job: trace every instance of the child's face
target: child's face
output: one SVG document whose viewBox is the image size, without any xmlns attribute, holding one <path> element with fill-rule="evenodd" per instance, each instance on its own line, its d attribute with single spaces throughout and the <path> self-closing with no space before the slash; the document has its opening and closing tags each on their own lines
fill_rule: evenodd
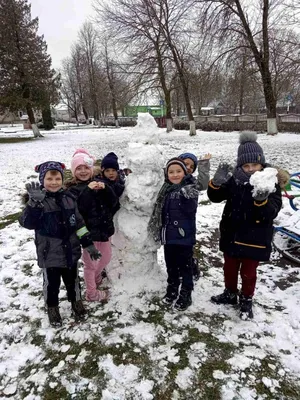
<svg viewBox="0 0 300 400">
<path fill-rule="evenodd" d="M 187 159 L 183 159 L 183 161 L 187 169 L 187 173 L 189 174 L 193 174 L 195 166 L 194 161 L 189 158 L 185 158 Z"/>
<path fill-rule="evenodd" d="M 48 191 L 54 193 L 58 191 L 62 188 L 62 176 L 60 172 L 55 170 L 51 170 L 46 172 L 44 179 L 44 188 Z"/>
<path fill-rule="evenodd" d="M 75 173 L 75 178 L 76 178 L 81 181 L 88 181 L 92 176 L 92 169 L 85 165 L 80 165 L 76 168 Z"/>
<path fill-rule="evenodd" d="M 243 165 L 242 164 L 242 168 L 244 172 L 251 175 L 258 171 L 260 171 L 264 168 L 263 167 L 261 164 L 257 163 L 248 163 Z"/>
<path fill-rule="evenodd" d="M 185 174 L 181 166 L 176 164 L 172 164 L 168 169 L 168 171 L 167 173 L 169 181 L 174 184 L 179 184 L 182 180 L 184 178 Z"/>
<path fill-rule="evenodd" d="M 103 169 L 103 173 L 106 178 L 110 180 L 115 181 L 117 179 L 118 175 L 117 170 L 112 168 L 108 168 L 104 170 Z"/>
</svg>

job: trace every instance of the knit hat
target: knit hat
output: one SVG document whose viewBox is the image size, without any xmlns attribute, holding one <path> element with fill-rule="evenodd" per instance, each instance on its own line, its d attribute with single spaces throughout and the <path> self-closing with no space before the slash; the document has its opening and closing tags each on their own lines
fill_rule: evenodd
<svg viewBox="0 0 300 400">
<path fill-rule="evenodd" d="M 36 166 L 35 167 L 35 172 L 38 172 L 39 174 L 39 181 L 42 186 L 44 185 L 44 179 L 47 172 L 51 170 L 56 170 L 61 173 L 63 180 L 64 174 L 65 164 L 59 162 L 53 161 L 48 161 Z"/>
<path fill-rule="evenodd" d="M 194 162 L 194 166 L 193 171 L 194 173 L 197 167 L 198 162 L 197 158 L 194 154 L 190 153 L 184 153 L 178 156 L 178 158 L 182 160 L 189 159 L 190 159 Z"/>
<path fill-rule="evenodd" d="M 187 169 L 183 161 L 179 158 L 178 158 L 174 157 L 176 158 L 171 158 L 167 163 L 165 168 L 166 176 L 168 172 L 168 170 L 170 166 L 175 164 L 180 165 L 183 170 L 186 176 L 187 174 Z"/>
<path fill-rule="evenodd" d="M 257 138 L 257 134 L 254 132 L 242 132 L 239 138 L 240 144 L 238 149 L 237 166 L 238 168 L 245 164 L 250 163 L 258 163 L 264 165 L 265 163 L 265 157 L 262 149 L 260 145 L 256 142 Z"/>
<path fill-rule="evenodd" d="M 80 166 L 80 165 L 84 165 L 91 169 L 93 169 L 94 164 L 95 162 L 95 158 L 88 153 L 85 149 L 80 148 L 76 150 L 71 161 L 71 171 L 73 176 L 75 176 L 75 174 L 76 168 Z"/>
<path fill-rule="evenodd" d="M 101 163 L 101 168 L 105 169 L 103 170 L 110 168 L 114 169 L 118 171 L 119 169 L 118 158 L 116 154 L 112 152 L 110 152 L 104 157 Z"/>
</svg>

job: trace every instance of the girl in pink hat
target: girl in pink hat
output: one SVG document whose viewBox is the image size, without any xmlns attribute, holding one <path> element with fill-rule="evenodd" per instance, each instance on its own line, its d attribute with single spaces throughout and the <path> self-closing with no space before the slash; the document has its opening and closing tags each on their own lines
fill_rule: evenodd
<svg viewBox="0 0 300 400">
<path fill-rule="evenodd" d="M 73 178 L 67 185 L 70 192 L 76 197 L 79 211 L 83 217 L 88 228 L 95 246 L 102 254 L 101 259 L 96 260 L 92 260 L 89 254 L 83 250 L 82 258 L 84 265 L 84 276 L 86 287 L 86 299 L 89 301 L 105 301 L 108 297 L 108 291 L 100 290 L 98 288 L 102 280 L 102 272 L 111 260 L 111 247 L 110 238 L 114 233 L 113 214 L 113 210 L 118 200 L 113 190 L 100 179 L 94 176 L 94 170 L 95 158 L 88 153 L 85 149 L 77 149 L 74 154 L 71 163 L 71 169 Z"/>
</svg>

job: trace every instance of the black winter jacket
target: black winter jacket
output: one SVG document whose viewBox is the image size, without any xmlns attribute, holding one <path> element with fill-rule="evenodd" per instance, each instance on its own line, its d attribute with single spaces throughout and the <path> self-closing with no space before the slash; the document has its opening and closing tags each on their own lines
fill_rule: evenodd
<svg viewBox="0 0 300 400">
<path fill-rule="evenodd" d="M 80 243 L 84 248 L 92 244 L 91 238 L 87 230 L 83 219 L 78 210 L 74 197 L 62 190 L 55 193 L 46 192 L 46 196 L 41 205 L 34 207 L 27 205 L 23 211 L 19 219 L 20 225 L 26 228 L 35 230 L 35 242 L 39 267 L 43 268 L 60 267 L 67 267 L 71 268 L 76 265 L 81 255 L 81 250 Z"/>
<path fill-rule="evenodd" d="M 114 233 L 113 214 L 114 207 L 116 206 L 118 200 L 113 190 L 107 185 L 105 185 L 105 189 L 97 190 L 93 190 L 88 187 L 88 185 L 91 181 L 82 182 L 69 187 L 69 191 L 76 197 L 79 211 L 83 217 L 93 241 L 107 242 Z M 100 181 L 100 179 L 94 179 L 92 180 Z"/>
<path fill-rule="evenodd" d="M 210 180 L 207 192 L 210 201 L 218 203 L 226 200 L 220 224 L 220 250 L 232 257 L 239 258 L 246 258 L 261 261 L 268 261 L 270 256 L 273 231 L 273 222 L 281 208 L 282 204 L 281 191 L 279 185 L 276 185 L 276 191 L 270 194 L 266 200 L 261 202 L 256 202 L 253 198 L 251 192 L 253 188 L 250 184 L 242 185 L 237 185 L 233 176 L 228 182 L 220 187 L 215 187 Z"/>
<path fill-rule="evenodd" d="M 114 192 L 117 198 L 116 204 L 115 205 L 112 210 L 113 217 L 120 208 L 120 204 L 119 199 L 123 193 L 125 188 L 125 178 L 121 172 L 123 171 L 118 171 L 118 177 L 116 181 L 113 181 L 103 176 L 100 180 L 102 181 L 111 188 Z"/>
<path fill-rule="evenodd" d="M 184 179 L 184 185 L 181 189 L 170 192 L 166 197 L 162 211 L 162 219 L 161 240 L 162 244 L 176 244 L 193 246 L 196 242 L 196 214 L 198 203 L 198 196 L 199 192 L 196 188 L 195 178 L 188 174 Z"/>
</svg>

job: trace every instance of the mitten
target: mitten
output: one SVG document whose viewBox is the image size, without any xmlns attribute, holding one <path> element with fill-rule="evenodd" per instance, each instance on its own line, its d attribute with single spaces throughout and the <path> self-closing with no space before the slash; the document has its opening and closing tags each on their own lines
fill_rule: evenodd
<svg viewBox="0 0 300 400">
<path fill-rule="evenodd" d="M 220 186 L 225 183 L 231 178 L 233 169 L 232 166 L 227 163 L 220 163 L 218 167 L 212 180 L 213 185 L 218 186 Z"/>
<path fill-rule="evenodd" d="M 85 248 L 88 252 L 90 256 L 91 260 L 97 260 L 101 258 L 102 256 L 102 254 L 98 251 L 94 245 L 95 244 L 93 244 L 89 245 L 89 246 Z"/>
<path fill-rule="evenodd" d="M 28 205 L 33 207 L 40 206 L 45 197 L 46 193 L 46 192 L 45 188 L 41 189 L 40 186 L 41 185 L 37 182 L 30 182 L 32 183 L 27 183 L 25 186 L 28 193 L 29 197 Z"/>
<path fill-rule="evenodd" d="M 266 191 L 257 191 L 255 195 L 253 195 L 254 200 L 257 201 L 263 201 L 267 199 L 269 195 L 269 191 L 265 190 Z"/>
</svg>

